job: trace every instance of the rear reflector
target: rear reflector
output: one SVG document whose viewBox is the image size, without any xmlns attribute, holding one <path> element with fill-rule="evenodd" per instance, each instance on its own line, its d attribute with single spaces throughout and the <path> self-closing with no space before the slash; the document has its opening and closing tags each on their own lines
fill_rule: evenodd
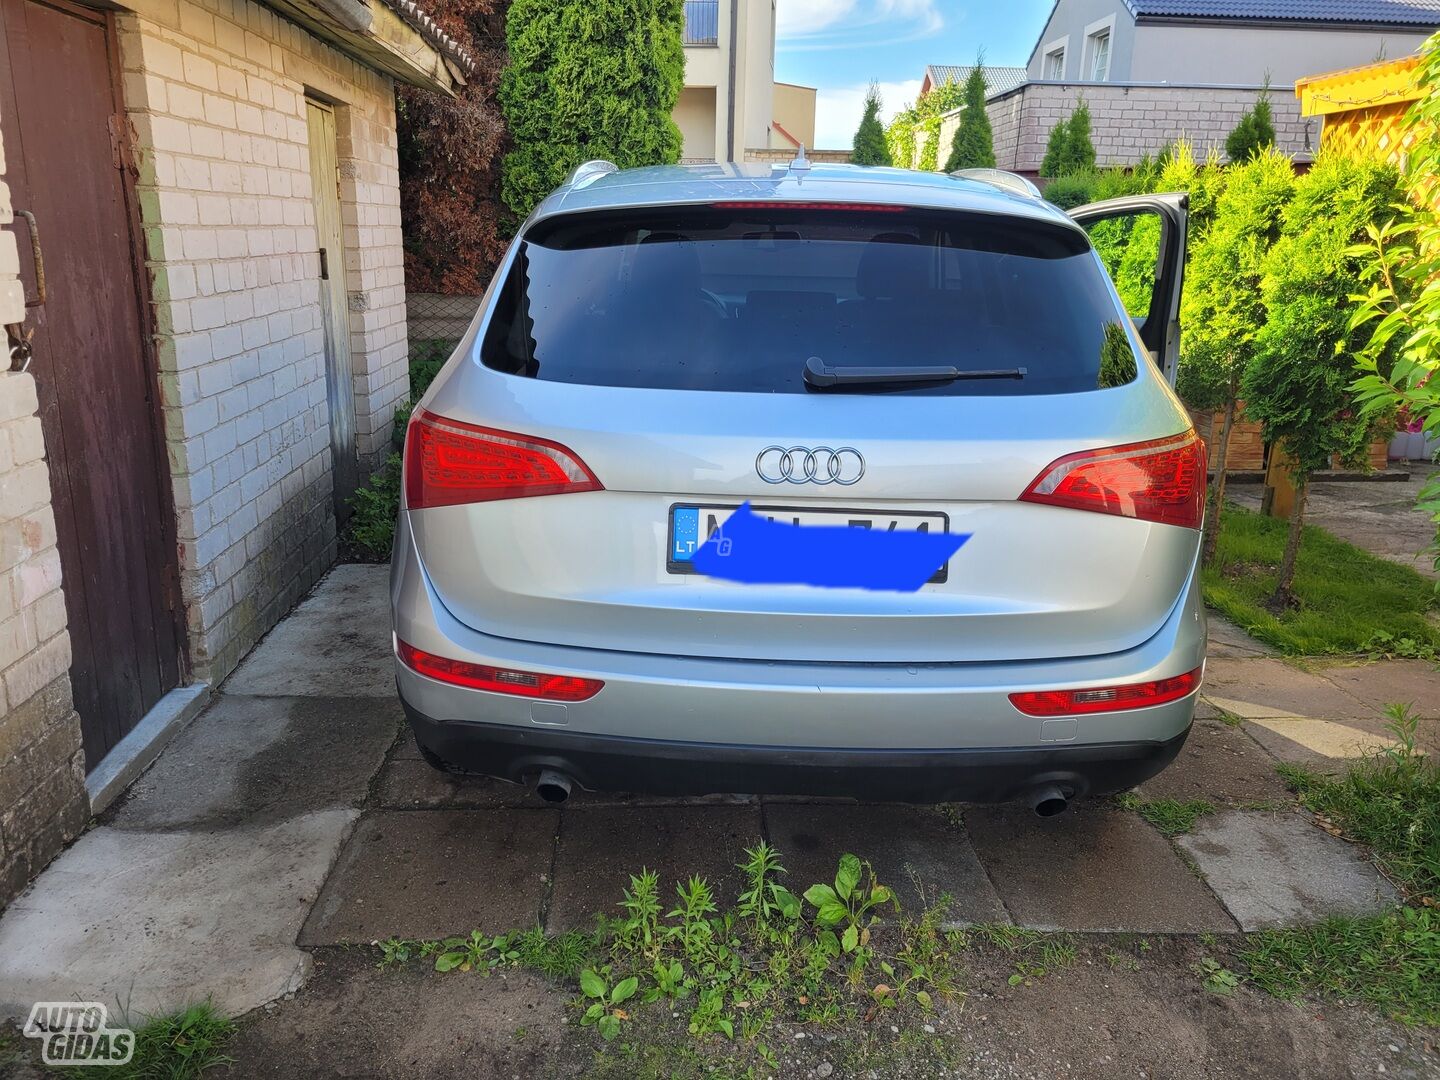
<svg viewBox="0 0 1440 1080">
<path fill-rule="evenodd" d="M 568 448 L 545 439 L 476 426 L 417 409 L 407 429 L 404 469 L 407 508 L 413 509 L 603 489 L 601 484 L 587 466 Z"/>
<path fill-rule="evenodd" d="M 1151 682 L 1103 688 L 1026 692 L 1010 694 L 1008 699 L 1020 711 L 1028 715 L 1043 717 L 1122 711 L 1164 704 L 1186 697 L 1198 688 L 1203 670 L 1203 666 L 1183 675 Z"/>
<path fill-rule="evenodd" d="M 537 673 L 497 668 L 439 656 L 418 649 L 400 640 L 397 647 L 401 661 L 418 674 L 452 685 L 523 697 L 565 702 L 580 702 L 592 697 L 604 686 L 603 681 L 569 676 Z"/>
<path fill-rule="evenodd" d="M 1192 429 L 1168 438 L 1081 452 L 1060 458 L 1044 469 L 1021 496 L 1020 500 L 1104 513 L 1195 529 L 1202 525 L 1206 486 L 1206 458 L 1204 445 Z"/>
</svg>

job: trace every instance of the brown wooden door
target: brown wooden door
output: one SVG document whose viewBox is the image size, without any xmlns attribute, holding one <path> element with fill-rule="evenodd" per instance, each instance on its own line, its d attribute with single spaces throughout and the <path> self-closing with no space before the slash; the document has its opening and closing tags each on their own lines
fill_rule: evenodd
<svg viewBox="0 0 1440 1080">
<path fill-rule="evenodd" d="M 113 29 L 106 14 L 58 1 L 0 0 L 0 109 L 6 176 L 14 206 L 33 212 L 40 230 L 48 296 L 44 306 L 29 309 L 28 325 L 34 327 L 32 372 L 36 379 L 47 454 L 73 655 L 71 676 L 88 765 L 91 769 L 181 677 L 182 639 L 177 617 L 175 555 L 164 452 L 157 430 L 153 375 L 147 351 L 124 163 L 110 132 L 122 111 L 115 77 Z M 25 225 L 15 222 L 27 296 L 34 297 L 35 277 Z"/>
</svg>

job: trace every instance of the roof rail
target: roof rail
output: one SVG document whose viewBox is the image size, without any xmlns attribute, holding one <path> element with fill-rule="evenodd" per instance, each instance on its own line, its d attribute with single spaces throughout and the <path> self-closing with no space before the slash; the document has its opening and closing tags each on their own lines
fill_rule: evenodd
<svg viewBox="0 0 1440 1080">
<path fill-rule="evenodd" d="M 1011 193 L 1037 199 L 1042 197 L 1039 188 L 1029 180 L 1013 172 L 996 168 L 966 168 L 949 173 L 951 177 L 985 183 L 1001 188 Z"/>
<path fill-rule="evenodd" d="M 566 179 L 565 186 L 578 186 L 592 182 L 601 176 L 619 171 L 618 166 L 608 160 L 600 159 L 594 159 L 583 163 L 577 166 Z"/>
</svg>

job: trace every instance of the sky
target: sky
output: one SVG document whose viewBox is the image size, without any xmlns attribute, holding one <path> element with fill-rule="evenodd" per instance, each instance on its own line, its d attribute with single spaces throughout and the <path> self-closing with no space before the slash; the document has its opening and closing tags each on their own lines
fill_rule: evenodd
<svg viewBox="0 0 1440 1080">
<path fill-rule="evenodd" d="M 884 121 L 916 98 L 926 64 L 972 64 L 978 48 L 985 47 L 987 65 L 1023 67 L 1051 9 L 1054 0 L 777 0 L 776 79 L 818 88 L 816 144 L 822 149 L 848 149 L 861 117 L 866 89 L 872 80 L 880 84 Z"/>
</svg>

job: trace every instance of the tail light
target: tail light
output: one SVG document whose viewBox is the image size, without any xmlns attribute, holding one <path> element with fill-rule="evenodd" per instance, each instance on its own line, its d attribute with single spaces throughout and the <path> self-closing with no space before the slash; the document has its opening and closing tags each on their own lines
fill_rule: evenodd
<svg viewBox="0 0 1440 1080">
<path fill-rule="evenodd" d="M 1185 674 L 1157 681 L 1102 688 L 1026 692 L 1010 694 L 1008 699 L 1021 712 L 1031 716 L 1046 717 L 1122 711 L 1160 705 L 1186 697 L 1199 687 L 1204 666 Z"/>
<path fill-rule="evenodd" d="M 1199 530 L 1203 519 L 1206 485 L 1206 458 L 1204 445 L 1192 429 L 1173 437 L 1076 453 L 1060 458 L 1044 469 L 1021 496 L 1021 500 L 1116 515 Z"/>
<path fill-rule="evenodd" d="M 603 681 L 572 676 L 538 673 L 498 668 L 435 655 L 418 649 L 400 640 L 396 648 L 403 663 L 418 674 L 452 685 L 529 698 L 563 702 L 580 702 L 593 697 L 604 686 Z"/>
<path fill-rule="evenodd" d="M 407 430 L 404 469 L 407 508 L 413 509 L 603 489 L 602 485 L 586 465 L 570 449 L 549 440 L 476 426 L 419 410 L 413 415 Z"/>
</svg>

